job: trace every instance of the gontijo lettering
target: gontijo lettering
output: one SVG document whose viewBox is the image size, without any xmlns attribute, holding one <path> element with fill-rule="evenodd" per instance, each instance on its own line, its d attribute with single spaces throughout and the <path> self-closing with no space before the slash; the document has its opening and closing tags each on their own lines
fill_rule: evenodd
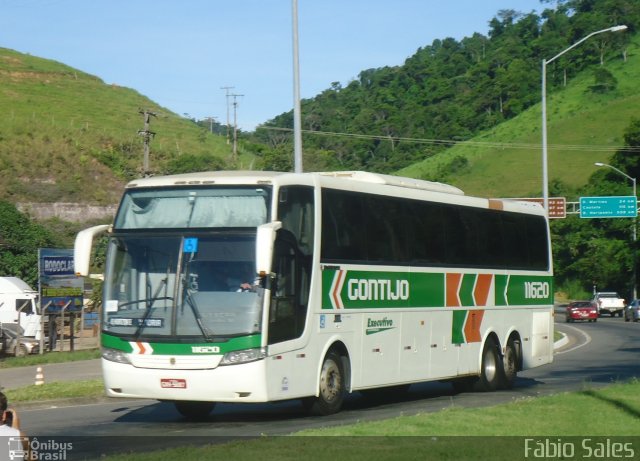
<svg viewBox="0 0 640 461">
<path fill-rule="evenodd" d="M 386 279 L 350 279 L 347 284 L 347 295 L 349 300 L 375 301 L 380 300 L 405 300 L 409 299 L 410 285 L 408 280 L 396 280 L 394 281 Z"/>
</svg>

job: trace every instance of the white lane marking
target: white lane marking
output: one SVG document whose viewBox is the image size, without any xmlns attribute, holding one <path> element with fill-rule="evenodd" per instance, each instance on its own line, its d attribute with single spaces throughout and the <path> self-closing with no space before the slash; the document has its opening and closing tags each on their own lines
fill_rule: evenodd
<svg viewBox="0 0 640 461">
<path fill-rule="evenodd" d="M 566 353 L 571 352 L 585 346 L 590 343 L 592 339 L 590 335 L 582 330 L 573 326 L 567 325 L 563 325 L 563 327 L 569 328 L 575 331 L 580 334 L 584 337 L 584 343 L 578 344 L 577 345 L 566 350 L 554 353 L 557 355 L 565 354 Z"/>
</svg>

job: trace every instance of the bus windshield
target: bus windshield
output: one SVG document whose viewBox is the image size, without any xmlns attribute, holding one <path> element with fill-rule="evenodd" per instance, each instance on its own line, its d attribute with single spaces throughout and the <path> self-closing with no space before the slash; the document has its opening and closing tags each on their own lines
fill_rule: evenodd
<svg viewBox="0 0 640 461">
<path fill-rule="evenodd" d="M 194 188 L 130 189 L 125 193 L 114 224 L 114 229 L 166 229 L 251 227 L 255 228 L 267 221 L 270 190 L 265 187 L 227 187 L 214 186 Z"/>
<path fill-rule="evenodd" d="M 230 337 L 253 334 L 261 331 L 263 289 L 255 285 L 255 235 L 255 230 L 192 234 L 138 233 L 114 235 L 109 242 L 104 290 L 103 331 L 135 340 L 151 339 L 219 341 Z"/>
</svg>

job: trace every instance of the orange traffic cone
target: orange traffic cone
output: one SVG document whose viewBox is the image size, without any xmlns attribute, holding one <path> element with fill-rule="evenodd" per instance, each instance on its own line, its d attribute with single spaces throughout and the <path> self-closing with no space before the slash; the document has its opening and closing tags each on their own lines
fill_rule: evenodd
<svg viewBox="0 0 640 461">
<path fill-rule="evenodd" d="M 38 366 L 40 367 L 37 367 L 35 379 L 35 385 L 43 385 L 44 383 L 44 376 L 42 367 Z"/>
</svg>

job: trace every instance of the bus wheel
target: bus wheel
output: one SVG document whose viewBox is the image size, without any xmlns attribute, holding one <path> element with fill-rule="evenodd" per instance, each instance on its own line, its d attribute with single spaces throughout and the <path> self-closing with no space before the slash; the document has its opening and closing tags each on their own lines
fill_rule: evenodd
<svg viewBox="0 0 640 461">
<path fill-rule="evenodd" d="M 312 415 L 323 416 L 337 413 L 341 408 L 344 399 L 345 391 L 345 380 L 344 369 L 340 355 L 333 351 L 329 351 L 324 360 L 320 374 L 319 389 L 319 393 L 318 397 L 311 397 L 303 401 L 304 405 Z"/>
<path fill-rule="evenodd" d="M 174 404 L 178 412 L 187 419 L 192 420 L 201 420 L 206 419 L 213 409 L 216 404 L 212 402 L 190 401 L 175 401 Z"/>
<path fill-rule="evenodd" d="M 517 376 L 520 346 L 519 341 L 509 340 L 507 344 L 502 362 L 503 366 L 502 382 L 500 387 L 503 389 L 511 389 Z"/>
<path fill-rule="evenodd" d="M 497 389 L 500 383 L 500 375 L 502 371 L 502 365 L 495 340 L 494 341 L 491 337 L 486 340 L 483 350 L 482 355 L 481 370 L 479 378 L 475 384 L 476 391 L 493 391 Z"/>
</svg>

